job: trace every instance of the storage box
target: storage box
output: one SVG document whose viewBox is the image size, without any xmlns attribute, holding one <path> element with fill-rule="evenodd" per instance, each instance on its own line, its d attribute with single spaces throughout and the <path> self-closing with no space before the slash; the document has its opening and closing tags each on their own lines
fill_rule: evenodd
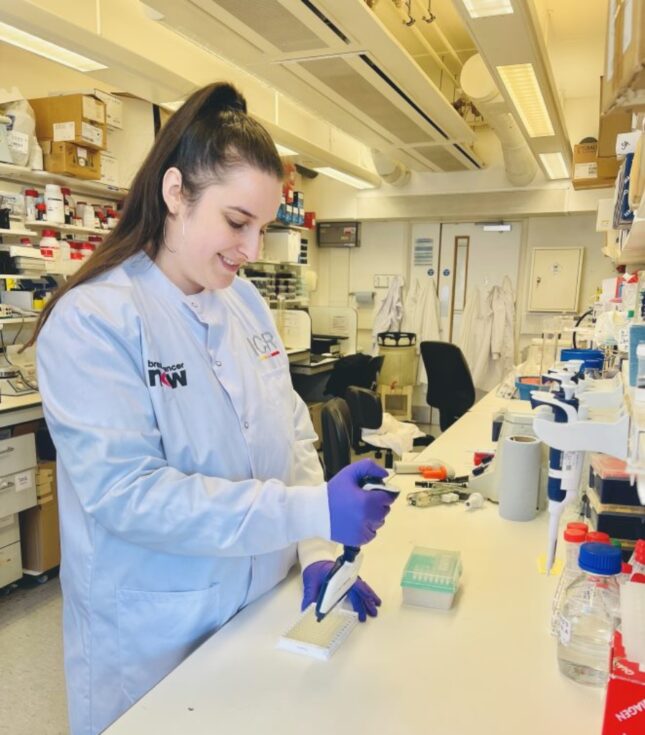
<svg viewBox="0 0 645 735">
<path fill-rule="evenodd" d="M 627 89 L 636 90 L 642 90 L 645 86 L 645 4 L 640 0 L 624 0 L 618 10 L 620 34 L 620 43 L 616 44 L 621 57 L 619 71 L 617 96 L 620 97 Z"/>
<path fill-rule="evenodd" d="M 43 149 L 45 170 L 50 172 L 73 176 L 87 180 L 99 180 L 101 176 L 101 158 L 102 154 L 95 150 L 71 143 L 47 141 L 41 141 Z"/>
<path fill-rule="evenodd" d="M 117 187 L 119 186 L 119 172 L 118 159 L 110 154 L 103 151 L 99 154 L 100 160 L 100 182 L 107 185 Z"/>
<path fill-rule="evenodd" d="M 41 573 L 60 565 L 60 546 L 59 519 L 57 503 L 54 496 L 50 496 L 49 500 L 43 499 L 38 505 L 20 513 L 20 523 L 22 563 L 25 570 Z"/>
<path fill-rule="evenodd" d="M 301 236 L 299 230 L 287 229 L 282 230 L 268 231 L 264 237 L 264 259 L 272 261 L 297 263 L 300 252 L 300 242 Z"/>
<path fill-rule="evenodd" d="M 598 494 L 594 488 L 588 488 L 587 495 L 590 506 L 590 521 L 595 530 L 607 533 L 610 537 L 625 540 L 635 541 L 641 538 L 645 538 L 645 507 L 638 505 L 626 505 L 601 503 L 599 499 Z"/>
<path fill-rule="evenodd" d="M 414 547 L 403 571 L 401 583 L 404 604 L 409 604 L 444 609 L 448 609 L 452 606 L 462 570 L 459 552 L 418 547 Z"/>
<path fill-rule="evenodd" d="M 623 0 L 609 0 L 605 54 L 604 74 L 601 78 L 601 113 L 605 113 L 613 104 L 616 98 L 616 94 L 620 85 L 621 55 L 620 51 L 621 47 L 623 14 L 619 12 Z"/>
<path fill-rule="evenodd" d="M 626 470 L 626 464 L 623 460 L 604 454 L 595 453 L 590 455 L 590 465 L 589 486 L 594 489 L 600 502 L 604 504 L 640 506 L 640 503 L 636 486 L 631 484 L 629 475 Z"/>
<path fill-rule="evenodd" d="M 615 175 L 607 178 L 600 178 L 598 169 L 597 148 L 597 143 L 587 143 L 585 144 L 579 144 L 574 146 L 574 155 L 573 159 L 574 167 L 573 186 L 575 190 L 582 189 L 601 188 L 613 186 Z"/>
<path fill-rule="evenodd" d="M 600 116 L 597 155 L 600 158 L 616 157 L 616 140 L 618 135 L 632 130 L 632 115 L 628 112 L 614 112 Z"/>
<path fill-rule="evenodd" d="M 638 663 L 627 660 L 622 642 L 621 632 L 617 631 L 614 635 L 613 645 L 611 654 L 609 680 L 607 688 L 604 718 L 602 735 L 641 735 L 645 730 L 645 672 L 640 670 Z"/>
<path fill-rule="evenodd" d="M 383 406 L 383 411 L 389 413 L 393 416 L 405 420 L 411 420 L 412 416 L 412 403 L 413 385 L 392 388 L 386 385 L 378 385 L 377 389 Z"/>
<path fill-rule="evenodd" d="M 36 135 L 39 140 L 52 140 L 56 142 L 70 142 L 102 150 L 106 145 L 105 104 L 94 96 L 77 94 L 34 99 L 29 100 L 36 116 Z"/>
</svg>

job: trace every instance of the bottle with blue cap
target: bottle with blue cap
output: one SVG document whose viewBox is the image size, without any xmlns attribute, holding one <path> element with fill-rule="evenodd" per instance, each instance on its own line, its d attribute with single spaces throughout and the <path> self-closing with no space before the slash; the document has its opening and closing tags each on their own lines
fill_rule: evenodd
<svg viewBox="0 0 645 735">
<path fill-rule="evenodd" d="M 558 662 L 560 671 L 568 677 L 580 683 L 593 686 L 604 686 L 608 680 L 610 650 L 613 634 L 619 622 L 620 606 L 618 575 L 621 571 L 621 552 L 619 548 L 604 543 L 584 543 L 580 548 L 578 563 L 581 573 L 567 588 L 561 610 L 558 649 Z"/>
</svg>

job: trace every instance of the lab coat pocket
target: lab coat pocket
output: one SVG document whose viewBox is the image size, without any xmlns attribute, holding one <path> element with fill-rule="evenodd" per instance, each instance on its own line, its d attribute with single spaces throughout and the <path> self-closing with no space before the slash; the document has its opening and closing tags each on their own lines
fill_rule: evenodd
<svg viewBox="0 0 645 735">
<path fill-rule="evenodd" d="M 221 626 L 219 605 L 220 599 L 219 584 L 206 589 L 178 592 L 149 591 L 126 589 L 117 590 L 117 601 L 119 649 L 122 689 L 129 700 L 134 703 Z"/>
</svg>

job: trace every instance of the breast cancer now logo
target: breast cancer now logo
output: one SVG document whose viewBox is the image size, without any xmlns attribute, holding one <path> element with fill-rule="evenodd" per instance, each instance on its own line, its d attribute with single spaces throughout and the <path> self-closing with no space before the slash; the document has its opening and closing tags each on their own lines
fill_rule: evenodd
<svg viewBox="0 0 645 735">
<path fill-rule="evenodd" d="M 164 366 L 159 362 L 148 360 L 148 377 L 150 387 L 159 386 L 172 389 L 187 385 L 187 375 L 183 363 L 180 363 Z"/>
</svg>

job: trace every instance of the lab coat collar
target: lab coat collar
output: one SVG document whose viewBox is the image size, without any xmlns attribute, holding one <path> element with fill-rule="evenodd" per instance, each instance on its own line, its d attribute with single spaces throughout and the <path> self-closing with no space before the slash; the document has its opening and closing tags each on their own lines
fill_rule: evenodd
<svg viewBox="0 0 645 735">
<path fill-rule="evenodd" d="M 217 316 L 221 314 L 222 304 L 215 291 L 204 290 L 196 294 L 186 295 L 172 282 L 146 253 L 142 252 L 129 259 L 128 267 L 132 273 L 136 273 L 143 283 L 163 298 L 178 307 L 188 309 L 200 321 L 207 324 L 219 321 Z"/>
</svg>

